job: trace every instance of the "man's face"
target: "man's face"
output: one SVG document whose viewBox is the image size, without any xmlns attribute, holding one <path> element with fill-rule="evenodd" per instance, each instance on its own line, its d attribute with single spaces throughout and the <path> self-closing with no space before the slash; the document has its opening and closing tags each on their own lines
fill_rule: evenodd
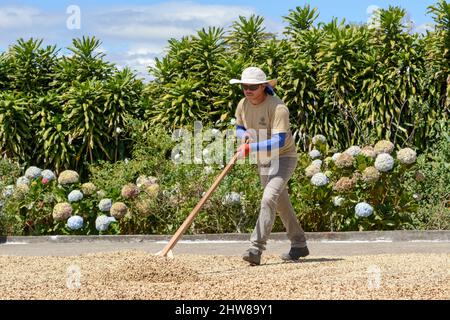
<svg viewBox="0 0 450 320">
<path fill-rule="evenodd" d="M 263 94 L 264 96 L 265 85 L 261 84 L 241 84 L 241 87 L 246 97 L 252 100 L 258 100 Z"/>
</svg>

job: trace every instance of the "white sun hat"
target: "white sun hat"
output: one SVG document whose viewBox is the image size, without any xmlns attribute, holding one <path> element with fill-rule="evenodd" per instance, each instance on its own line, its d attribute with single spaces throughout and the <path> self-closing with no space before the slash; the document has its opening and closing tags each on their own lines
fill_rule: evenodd
<svg viewBox="0 0 450 320">
<path fill-rule="evenodd" d="M 267 80 L 266 75 L 260 68 L 254 67 L 250 67 L 248 68 L 247 68 L 242 72 L 241 79 L 232 79 L 228 82 L 231 84 L 263 84 L 268 83 L 270 86 L 275 87 L 277 81 L 275 79 Z"/>
</svg>

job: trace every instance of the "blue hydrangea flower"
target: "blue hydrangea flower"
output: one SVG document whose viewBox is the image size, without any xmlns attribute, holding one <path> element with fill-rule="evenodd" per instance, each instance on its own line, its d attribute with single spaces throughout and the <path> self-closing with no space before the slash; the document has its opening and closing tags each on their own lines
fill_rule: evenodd
<svg viewBox="0 0 450 320">
<path fill-rule="evenodd" d="M 23 185 L 28 185 L 30 184 L 30 180 L 26 177 L 24 176 L 22 176 L 18 178 L 16 182 L 16 186 Z"/>
<path fill-rule="evenodd" d="M 48 180 L 46 181 L 51 181 L 56 179 L 56 175 L 53 172 L 53 171 L 46 169 L 47 170 L 43 170 L 41 174 L 42 178 Z"/>
<path fill-rule="evenodd" d="M 315 174 L 314 174 L 311 179 L 311 183 L 316 186 L 318 186 L 318 187 L 327 185 L 329 182 L 328 178 L 324 173 L 320 172 Z"/>
<path fill-rule="evenodd" d="M 42 170 L 37 167 L 33 166 L 30 166 L 25 172 L 24 176 L 30 179 L 34 179 L 40 177 L 41 175 Z"/>
<path fill-rule="evenodd" d="M 112 217 L 109 217 L 105 215 L 102 215 L 97 217 L 95 222 L 96 228 L 99 231 L 106 231 L 111 223 L 116 221 L 116 219 Z"/>
<path fill-rule="evenodd" d="M 67 221 L 67 227 L 72 230 L 77 230 L 83 227 L 83 218 L 80 216 L 74 215 L 76 216 L 71 216 Z"/>
<path fill-rule="evenodd" d="M 355 207 L 355 214 L 359 217 L 366 217 L 370 216 L 373 212 L 373 207 L 367 203 L 365 202 L 359 202 Z"/>
<path fill-rule="evenodd" d="M 109 211 L 112 205 L 112 203 L 111 199 L 102 199 L 99 203 L 99 207 L 100 211 L 106 212 Z"/>
<path fill-rule="evenodd" d="M 70 203 L 79 201 L 83 199 L 83 193 L 79 190 L 74 190 L 70 192 L 68 196 L 68 199 Z"/>
<path fill-rule="evenodd" d="M 394 164 L 394 160 L 392 156 L 387 153 L 382 153 L 377 156 L 377 157 L 374 165 L 377 170 L 381 172 L 387 172 L 393 169 Z"/>
<path fill-rule="evenodd" d="M 309 157 L 310 155 L 311 159 L 315 159 L 320 157 L 321 155 L 320 151 L 316 150 L 318 149 L 313 149 L 313 150 L 309 152 Z"/>
</svg>

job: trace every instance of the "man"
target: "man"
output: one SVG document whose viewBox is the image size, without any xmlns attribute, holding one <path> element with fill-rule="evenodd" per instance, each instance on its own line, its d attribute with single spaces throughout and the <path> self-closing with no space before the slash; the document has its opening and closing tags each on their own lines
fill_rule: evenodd
<svg viewBox="0 0 450 320">
<path fill-rule="evenodd" d="M 294 140 L 290 131 L 289 112 L 283 101 L 273 95 L 272 87 L 276 84 L 276 80 L 267 80 L 265 74 L 260 68 L 250 67 L 244 70 L 240 80 L 234 79 L 230 80 L 230 84 L 240 84 L 245 96 L 238 104 L 235 115 L 236 121 L 236 133 L 238 138 L 242 139 L 249 138 L 251 143 L 241 145 L 238 149 L 240 157 L 244 158 L 253 152 L 257 153 L 258 167 L 261 183 L 264 189 L 259 216 L 254 230 L 250 238 L 251 246 L 243 255 L 243 259 L 253 265 L 259 265 L 261 261 L 261 255 L 264 250 L 278 212 L 286 229 L 288 237 L 291 242 L 291 250 L 280 257 L 286 261 L 295 261 L 309 254 L 304 232 L 298 222 L 287 191 L 287 184 L 295 169 L 298 160 Z"/>
</svg>

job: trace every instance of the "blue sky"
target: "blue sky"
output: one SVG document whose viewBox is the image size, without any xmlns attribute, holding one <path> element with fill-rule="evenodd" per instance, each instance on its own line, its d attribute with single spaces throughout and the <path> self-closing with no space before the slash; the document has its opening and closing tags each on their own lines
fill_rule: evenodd
<svg viewBox="0 0 450 320">
<path fill-rule="evenodd" d="M 116 63 L 120 67 L 129 66 L 145 77 L 148 66 L 153 64 L 155 57 L 162 56 L 168 39 L 193 34 L 198 29 L 212 25 L 226 27 L 240 15 L 248 16 L 252 14 L 258 14 L 265 17 L 265 24 L 268 31 L 280 32 L 284 26 L 282 17 L 288 14 L 289 10 L 308 3 L 313 7 L 317 7 L 320 15 L 318 21 L 329 22 L 333 17 L 344 18 L 348 22 L 366 22 L 370 16 L 371 9 L 375 7 L 386 8 L 390 5 L 400 6 L 408 11 L 410 19 L 414 21 L 415 30 L 420 32 L 426 29 L 433 22 L 431 16 L 426 15 L 428 5 L 436 4 L 438 0 L 344 0 L 334 1 L 326 0 L 274 1 L 252 0 L 193 0 L 189 1 L 97 0 L 74 0 L 70 1 L 30 0 L 0 0 L 0 52 L 5 50 L 18 39 L 31 37 L 44 38 L 46 44 L 56 44 L 59 49 L 70 45 L 71 39 L 85 35 L 95 35 L 103 41 L 101 49 L 107 54 L 107 59 Z M 82 15 L 73 19 L 75 11 L 66 12 L 70 5 L 76 5 Z M 81 25 L 75 25 L 79 21 Z M 68 28 L 68 22 L 72 27 Z"/>
</svg>

